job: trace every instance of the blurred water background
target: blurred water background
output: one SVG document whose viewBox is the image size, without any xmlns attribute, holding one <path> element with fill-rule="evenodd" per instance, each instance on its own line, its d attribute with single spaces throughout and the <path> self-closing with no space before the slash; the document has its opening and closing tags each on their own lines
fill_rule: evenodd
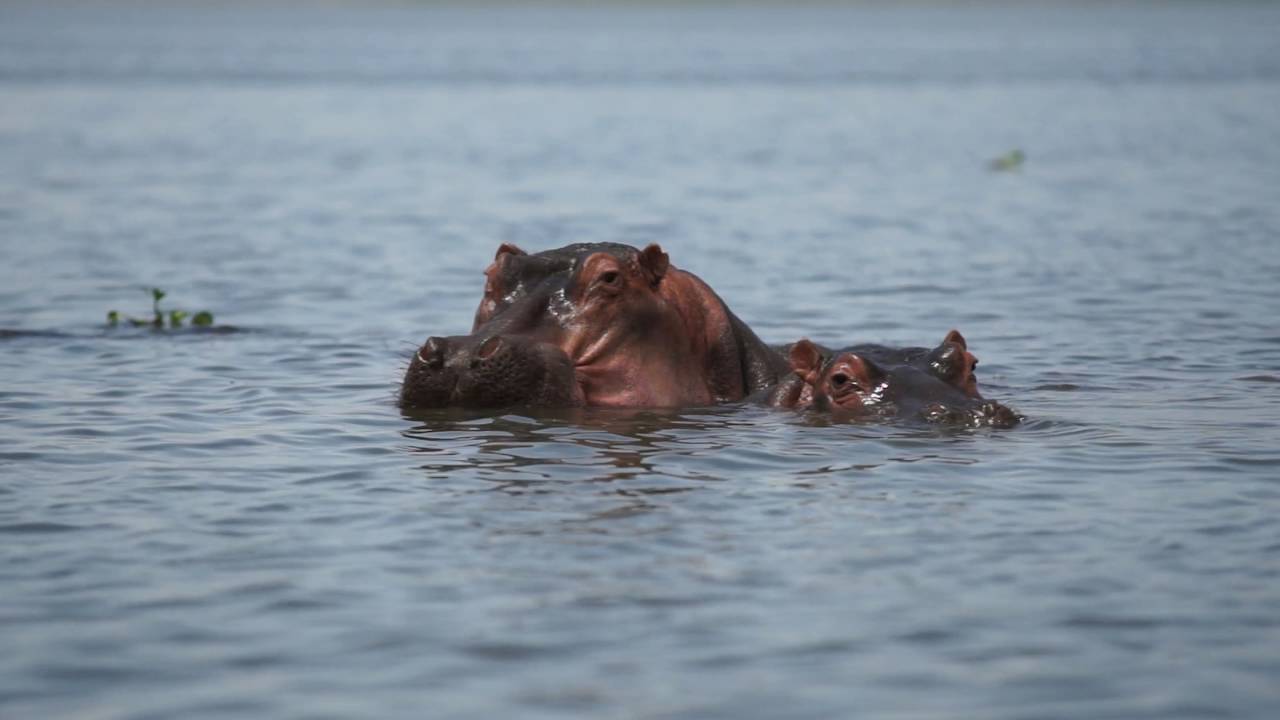
<svg viewBox="0 0 1280 720">
<path fill-rule="evenodd" d="M 442 5 L 430 3 L 55 3 L 0 4 L 0 718 L 700 717 L 1272 718 L 1280 704 L 1280 291 L 1280 4 L 1256 2 Z M 629 413 L 401 414 L 392 402 L 407 356 L 426 335 L 466 332 L 493 249 L 504 240 L 531 250 L 603 240 L 663 244 L 676 265 L 701 275 L 765 340 L 931 344 L 957 326 L 980 358 L 983 389 L 1029 418 L 1012 432 L 847 424 L 749 406 Z M 168 290 L 168 307 L 212 310 L 233 331 L 168 333 L 102 326 L 107 309 L 145 315 L 152 285 Z M 990 172 L 987 161 L 1017 147 L 1027 155 L 1019 171 Z"/>
</svg>

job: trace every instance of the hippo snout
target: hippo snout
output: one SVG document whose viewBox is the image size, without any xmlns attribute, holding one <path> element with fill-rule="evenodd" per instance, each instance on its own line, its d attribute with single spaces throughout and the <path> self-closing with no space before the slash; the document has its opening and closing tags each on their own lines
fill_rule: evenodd
<svg viewBox="0 0 1280 720">
<path fill-rule="evenodd" d="M 430 337 L 415 353 L 406 372 L 401 391 L 400 404 L 405 407 L 446 407 L 452 403 L 458 380 L 458 373 L 456 367 L 446 367 L 451 342 L 449 338 Z"/>
<path fill-rule="evenodd" d="M 494 362 L 500 362 L 504 354 L 509 352 L 511 344 L 505 343 L 499 335 L 482 340 L 467 336 L 449 338 L 432 336 L 419 348 L 413 362 L 428 371 L 440 372 L 447 366 L 456 370 L 466 368 L 475 369 Z"/>
<path fill-rule="evenodd" d="M 481 336 L 429 337 L 416 352 L 406 373 L 400 400 L 402 407 L 423 408 L 448 407 L 492 408 L 528 404 L 552 406 L 581 405 L 581 396 L 571 362 L 558 348 L 523 336 Z"/>
</svg>

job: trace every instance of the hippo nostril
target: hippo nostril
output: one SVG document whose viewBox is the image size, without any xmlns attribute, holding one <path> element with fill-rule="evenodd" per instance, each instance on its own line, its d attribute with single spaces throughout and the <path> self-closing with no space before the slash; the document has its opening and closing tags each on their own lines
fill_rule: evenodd
<svg viewBox="0 0 1280 720">
<path fill-rule="evenodd" d="M 501 338 L 497 336 L 493 336 L 482 343 L 476 351 L 476 357 L 482 360 L 488 360 L 501 350 L 503 344 Z"/>
<path fill-rule="evenodd" d="M 429 368 L 433 370 L 438 370 L 443 366 L 444 358 L 445 342 L 442 338 L 436 337 L 430 337 L 424 344 L 418 353 L 419 360 Z"/>
</svg>

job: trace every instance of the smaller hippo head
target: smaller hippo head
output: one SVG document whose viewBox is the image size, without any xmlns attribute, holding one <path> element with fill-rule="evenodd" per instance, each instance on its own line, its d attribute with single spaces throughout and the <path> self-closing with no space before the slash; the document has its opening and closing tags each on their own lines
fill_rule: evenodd
<svg viewBox="0 0 1280 720">
<path fill-rule="evenodd" d="M 826 360 L 820 348 L 807 339 L 802 339 L 791 347 L 789 358 L 792 370 L 810 389 L 812 407 L 819 410 L 837 410 L 854 413 L 862 411 L 869 406 L 879 404 L 884 390 L 885 373 L 875 364 L 853 352 L 841 351 L 834 353 Z"/>
<path fill-rule="evenodd" d="M 965 393 L 968 397 L 981 398 L 974 373 L 979 360 L 967 349 L 967 343 L 958 330 L 951 329 L 939 346 L 930 352 L 926 358 L 926 363 L 931 374 Z"/>
<path fill-rule="evenodd" d="M 847 415 L 895 417 L 954 426 L 981 427 L 1011 427 L 1019 423 L 1022 416 L 997 402 L 983 400 L 978 393 L 972 370 L 977 361 L 968 353 L 962 337 L 954 330 L 938 348 L 925 354 L 922 349 L 910 349 L 906 352 L 887 352 L 882 346 L 856 346 L 837 351 L 826 350 L 807 340 L 801 340 L 790 347 L 789 360 L 793 373 L 805 384 L 795 395 L 794 406 Z M 871 360 L 867 353 L 877 353 L 884 365 Z"/>
</svg>

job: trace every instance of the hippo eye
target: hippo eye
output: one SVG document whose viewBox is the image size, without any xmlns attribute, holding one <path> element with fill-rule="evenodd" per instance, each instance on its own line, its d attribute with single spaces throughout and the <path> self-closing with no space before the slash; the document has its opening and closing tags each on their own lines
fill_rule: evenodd
<svg viewBox="0 0 1280 720">
<path fill-rule="evenodd" d="M 836 373 L 831 377 L 831 381 L 834 387 L 839 388 L 843 387 L 849 380 L 849 377 L 843 373 Z"/>
<path fill-rule="evenodd" d="M 618 272 L 614 271 L 609 271 L 604 273 L 600 277 L 601 281 L 606 284 L 612 284 L 616 282 L 619 276 Z"/>
</svg>

